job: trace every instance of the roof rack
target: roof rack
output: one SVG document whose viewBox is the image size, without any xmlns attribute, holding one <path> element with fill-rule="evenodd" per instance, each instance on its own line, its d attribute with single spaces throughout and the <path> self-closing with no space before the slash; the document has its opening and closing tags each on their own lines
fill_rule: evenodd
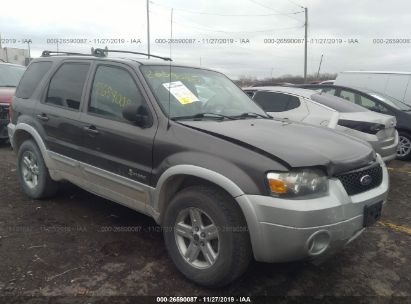
<svg viewBox="0 0 411 304">
<path fill-rule="evenodd" d="M 45 50 L 42 53 L 41 57 L 46 57 L 64 55 L 70 55 L 85 56 L 106 57 L 108 52 L 109 53 L 124 53 L 140 55 L 144 55 L 149 57 L 158 58 L 167 61 L 172 61 L 172 59 L 171 58 L 154 55 L 149 54 L 145 53 L 129 51 L 119 50 L 110 50 L 106 48 L 105 49 L 99 48 L 93 49 L 95 48 L 91 48 L 91 54 L 88 54 L 72 52 L 51 51 Z"/>
<path fill-rule="evenodd" d="M 87 54 L 71 52 L 65 52 L 55 51 L 51 51 L 45 50 L 44 52 L 43 50 L 41 57 L 47 57 L 55 55 L 73 55 L 88 56 L 92 56 L 91 54 Z"/>
<path fill-rule="evenodd" d="M 149 57 L 158 58 L 167 61 L 172 61 L 172 59 L 171 58 L 154 55 L 145 53 L 129 51 L 119 50 L 113 50 L 97 48 L 96 49 L 92 50 L 92 54 L 97 57 L 106 57 L 107 55 L 107 53 L 123 53 L 140 55 L 144 55 Z"/>
</svg>

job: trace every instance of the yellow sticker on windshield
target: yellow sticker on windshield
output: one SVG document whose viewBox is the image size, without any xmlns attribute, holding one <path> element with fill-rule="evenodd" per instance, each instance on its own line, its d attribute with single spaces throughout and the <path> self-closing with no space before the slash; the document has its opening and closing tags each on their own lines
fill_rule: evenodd
<svg viewBox="0 0 411 304">
<path fill-rule="evenodd" d="M 176 81 L 175 82 L 167 83 L 162 84 L 182 105 L 189 104 L 194 102 L 199 101 L 199 100 L 196 95 L 191 92 L 181 81 Z"/>
</svg>

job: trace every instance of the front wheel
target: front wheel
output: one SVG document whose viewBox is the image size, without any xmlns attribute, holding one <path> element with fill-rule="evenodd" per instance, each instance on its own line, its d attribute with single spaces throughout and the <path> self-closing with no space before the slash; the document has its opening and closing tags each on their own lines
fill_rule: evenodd
<svg viewBox="0 0 411 304">
<path fill-rule="evenodd" d="M 179 270 L 189 279 L 200 285 L 211 287 L 217 287 L 225 285 L 236 279 L 246 270 L 251 258 L 251 248 L 248 230 L 243 214 L 233 198 L 224 192 L 212 187 L 194 186 L 182 190 L 173 199 L 167 208 L 164 220 L 164 238 L 169 255 Z"/>
<path fill-rule="evenodd" d="M 409 133 L 402 131 L 400 131 L 399 134 L 399 144 L 397 150 L 397 159 L 402 160 L 407 160 L 411 158 L 411 136 Z"/>
</svg>

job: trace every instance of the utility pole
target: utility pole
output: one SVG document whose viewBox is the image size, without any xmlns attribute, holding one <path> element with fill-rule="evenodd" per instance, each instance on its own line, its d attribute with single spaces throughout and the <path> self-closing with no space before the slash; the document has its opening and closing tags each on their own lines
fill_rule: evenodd
<svg viewBox="0 0 411 304">
<path fill-rule="evenodd" d="M 306 7 L 304 7 L 305 17 L 305 40 L 304 57 L 304 83 L 308 82 L 307 81 L 307 55 L 308 31 L 308 8 Z"/>
<path fill-rule="evenodd" d="M 146 1 L 147 17 L 147 46 L 148 60 L 150 57 L 150 26 L 149 9 L 149 0 Z"/>
<path fill-rule="evenodd" d="M 30 45 L 31 42 L 32 44 L 32 40 L 31 39 L 27 39 L 29 40 L 26 40 L 26 42 L 28 46 L 28 58 L 30 61 L 31 56 Z"/>
<path fill-rule="evenodd" d="M 318 70 L 317 75 L 316 79 L 317 78 L 318 81 L 319 76 L 322 63 L 323 58 L 323 54 L 322 53 L 321 57 Z"/>
</svg>

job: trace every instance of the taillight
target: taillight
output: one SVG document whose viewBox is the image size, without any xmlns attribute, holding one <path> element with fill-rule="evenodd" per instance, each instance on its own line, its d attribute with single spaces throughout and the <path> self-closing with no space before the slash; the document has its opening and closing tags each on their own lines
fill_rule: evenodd
<svg viewBox="0 0 411 304">
<path fill-rule="evenodd" d="M 370 134 L 375 134 L 384 129 L 385 129 L 385 125 L 377 123 L 373 123 L 360 121 L 344 120 L 338 120 L 338 125 L 342 126 L 362 132 Z"/>
<path fill-rule="evenodd" d="M 8 111 L 8 114 L 10 123 L 12 123 L 12 104 L 10 103 Z"/>
</svg>

